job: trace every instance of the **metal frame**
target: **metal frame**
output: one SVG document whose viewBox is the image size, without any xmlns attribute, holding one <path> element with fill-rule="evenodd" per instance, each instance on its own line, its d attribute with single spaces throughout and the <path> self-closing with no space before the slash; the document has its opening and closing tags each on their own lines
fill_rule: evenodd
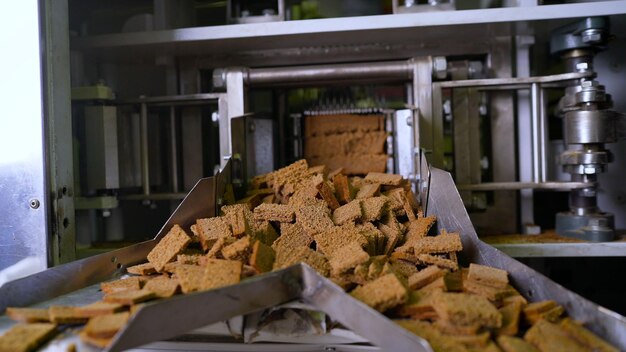
<svg viewBox="0 0 626 352">
<path fill-rule="evenodd" d="M 225 128 L 223 122 L 228 116 L 228 112 L 227 94 L 221 93 L 200 93 L 196 94 L 188 94 L 167 96 L 147 97 L 143 97 L 132 99 L 119 100 L 115 102 L 118 105 L 140 105 L 140 134 L 141 178 L 142 194 L 126 196 L 122 199 L 133 200 L 148 200 L 181 199 L 186 195 L 179 192 L 177 146 L 177 139 L 175 119 L 177 118 L 175 111 L 175 107 L 189 107 L 213 104 L 217 104 L 218 109 L 217 113 L 220 121 L 220 140 L 221 142 L 223 133 L 228 133 Z M 170 153 L 170 173 L 172 177 L 172 193 L 151 194 L 150 189 L 149 155 L 148 134 L 148 106 L 161 106 L 170 107 L 170 134 L 171 140 L 169 145 Z"/>
<path fill-rule="evenodd" d="M 150 303 L 136 313 L 125 328 L 117 333 L 108 351 L 121 351 L 153 341 L 175 337 L 197 328 L 238 315 L 250 313 L 298 298 L 327 313 L 342 324 L 386 350 L 403 351 L 433 351 L 424 340 L 404 330 L 381 314 L 353 298 L 339 287 L 302 263 L 286 269 L 252 278 L 239 284 L 209 291 L 195 293 Z M 464 207 L 450 174 L 424 165 L 431 177 L 420 182 L 421 196 L 427 198 L 426 215 L 438 215 L 437 228 L 460 232 L 464 248 L 461 258 L 465 263 L 472 262 L 488 265 L 507 270 L 514 285 L 521 288 L 521 293 L 531 301 L 553 299 L 566 308 L 570 316 L 586 323 L 590 329 L 622 349 L 626 348 L 626 318 L 590 302 L 479 240 Z M 83 304 L 99 300 L 102 294 L 93 287 L 86 287 L 122 273 L 125 266 L 141 261 L 162 235 L 175 223 L 188 227 L 197 217 L 214 216 L 219 193 L 230 181 L 227 167 L 218 177 L 201 180 L 181 204 L 154 240 L 76 262 L 60 266 L 11 283 L 0 288 L 0 311 L 9 306 L 24 306 L 39 302 L 82 288 L 86 288 L 71 295 L 58 297 L 41 305 L 47 305 L 71 301 Z M 75 337 L 67 336 L 52 342 L 56 346 L 63 347 L 77 341 Z M 9 328 L 5 321 L 1 329 Z"/>
</svg>

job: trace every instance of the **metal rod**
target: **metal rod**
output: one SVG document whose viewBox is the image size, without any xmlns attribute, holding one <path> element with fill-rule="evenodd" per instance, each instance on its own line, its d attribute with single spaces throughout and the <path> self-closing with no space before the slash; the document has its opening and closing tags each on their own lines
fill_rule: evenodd
<svg viewBox="0 0 626 352">
<path fill-rule="evenodd" d="M 148 137 L 148 122 L 147 105 L 144 103 L 141 104 L 140 127 L 140 157 L 141 165 L 142 187 L 144 195 L 149 195 L 150 193 L 149 165 L 149 158 L 148 154 L 149 150 Z"/>
<path fill-rule="evenodd" d="M 574 80 L 582 78 L 594 77 L 596 73 L 590 72 L 577 72 L 573 73 L 569 73 L 545 76 L 529 77 L 501 78 L 448 81 L 438 82 L 432 83 L 435 85 L 439 85 L 443 88 L 479 87 L 498 86 L 506 86 L 510 89 L 513 89 L 513 86 L 521 86 L 521 88 L 537 83 L 551 83 Z"/>
<path fill-rule="evenodd" d="M 542 86 L 538 85 L 539 94 L 538 95 L 538 101 L 536 102 L 539 114 L 538 115 L 539 119 L 538 123 L 539 133 L 539 143 L 540 149 L 539 153 L 540 157 L 540 175 L 539 182 L 547 182 L 547 175 L 548 167 L 547 163 L 548 159 L 548 149 L 549 145 L 548 136 L 548 129 L 546 113 L 545 100 L 545 92 Z"/>
<path fill-rule="evenodd" d="M 575 189 L 581 189 L 590 187 L 593 184 L 581 182 L 545 182 L 541 183 L 529 182 L 486 182 L 488 183 L 472 184 L 458 184 L 457 188 L 462 191 L 483 191 L 506 190 L 537 189 L 554 190 L 567 191 Z"/>
<path fill-rule="evenodd" d="M 177 148 L 177 139 L 176 122 L 175 109 L 172 105 L 170 108 L 170 148 L 171 158 L 170 163 L 171 163 L 170 167 L 172 187 L 172 192 L 176 194 L 179 190 L 178 182 L 178 171 Z"/>
<path fill-rule="evenodd" d="M 387 81 L 399 80 L 408 81 L 412 79 L 412 68 L 408 61 L 392 61 L 388 62 L 347 64 L 303 66 L 249 69 L 244 76 L 245 82 L 250 85 L 277 84 L 297 84 L 317 82 L 324 83 L 331 81 L 356 80 L 389 80 Z"/>
<path fill-rule="evenodd" d="M 540 85 L 534 82 L 531 86 L 531 95 L 530 99 L 531 107 L 531 133 L 532 155 L 532 181 L 536 183 L 540 182 L 541 174 L 541 158 L 540 135 L 540 128 L 539 128 L 541 116 L 541 110 L 539 106 L 540 99 Z"/>
</svg>

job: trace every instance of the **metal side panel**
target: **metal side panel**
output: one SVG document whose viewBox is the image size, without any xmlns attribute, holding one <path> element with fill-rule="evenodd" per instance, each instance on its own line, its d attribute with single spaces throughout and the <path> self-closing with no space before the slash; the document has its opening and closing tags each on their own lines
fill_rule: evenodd
<svg viewBox="0 0 626 352">
<path fill-rule="evenodd" d="M 545 276 L 512 258 L 495 248 L 481 241 L 478 237 L 473 227 L 450 174 L 441 170 L 432 168 L 430 185 L 428 214 L 436 214 L 438 218 L 438 227 L 451 231 L 456 231 L 460 232 L 463 244 L 462 260 L 491 266 L 508 271 L 513 285 L 530 301 L 553 300 L 564 306 L 569 316 L 584 323 L 586 327 L 607 340 L 622 350 L 626 350 L 626 318 L 592 302 L 554 282 Z"/>
<path fill-rule="evenodd" d="M 402 328 L 380 313 L 354 298 L 333 282 L 319 275 L 314 269 L 302 264 L 303 269 L 304 289 L 301 296 L 305 302 L 311 304 L 354 332 L 366 338 L 384 351 L 393 351 L 432 352 L 430 345 L 423 339 Z"/>
<path fill-rule="evenodd" d="M 0 313 L 10 306 L 25 306 L 44 301 L 124 274 L 126 267 L 144 261 L 147 255 L 161 237 L 163 237 L 175 223 L 187 228 L 198 218 L 215 216 L 215 187 L 216 179 L 212 177 L 200 180 L 179 206 L 153 240 L 148 241 L 55 267 L 24 278 L 9 282 L 0 287 Z"/>
<path fill-rule="evenodd" d="M 301 292 L 302 272 L 302 266 L 293 266 L 286 269 L 247 279 L 239 284 L 213 290 L 184 295 L 146 305 L 132 318 L 124 329 L 119 332 L 108 351 L 121 351 L 148 343 L 178 336 L 198 328 L 234 317 L 279 305 L 298 298 Z"/>
</svg>

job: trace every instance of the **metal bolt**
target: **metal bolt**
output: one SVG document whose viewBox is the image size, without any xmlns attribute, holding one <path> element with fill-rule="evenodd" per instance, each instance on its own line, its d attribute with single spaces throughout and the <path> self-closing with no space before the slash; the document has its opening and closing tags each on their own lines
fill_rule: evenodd
<svg viewBox="0 0 626 352">
<path fill-rule="evenodd" d="M 586 88 L 596 87 L 600 85 L 599 84 L 597 81 L 593 80 L 583 80 L 580 85 L 581 87 Z"/>
<path fill-rule="evenodd" d="M 217 205 L 219 206 L 223 205 L 223 200 L 222 198 L 218 198 L 217 201 Z"/>
<path fill-rule="evenodd" d="M 102 210 L 102 216 L 103 218 L 107 218 L 111 216 L 111 211 L 109 209 L 106 209 Z"/>
<path fill-rule="evenodd" d="M 576 64 L 576 67 L 577 71 L 582 72 L 586 71 L 591 68 L 590 67 L 589 63 L 586 62 L 583 62 Z"/>
<path fill-rule="evenodd" d="M 412 126 L 413 121 L 413 117 L 411 116 L 407 116 L 406 120 L 406 124 L 409 126 Z"/>
<path fill-rule="evenodd" d="M 213 112 L 211 116 L 213 122 L 216 123 L 219 121 L 219 116 L 218 112 Z"/>
<path fill-rule="evenodd" d="M 213 87 L 216 88 L 225 88 L 226 84 L 226 77 L 227 73 L 226 69 L 220 68 L 213 70 L 213 77 L 212 75 L 213 83 Z"/>
<path fill-rule="evenodd" d="M 432 60 L 433 68 L 433 75 L 438 79 L 445 79 L 447 75 L 447 61 L 445 57 L 441 56 L 435 56 L 437 57 L 433 57 L 433 62 Z"/>
<path fill-rule="evenodd" d="M 248 126 L 249 133 L 250 132 L 252 133 L 255 132 L 256 128 L 256 126 L 254 122 L 250 122 Z"/>
<path fill-rule="evenodd" d="M 38 209 L 40 206 L 40 201 L 37 199 L 31 199 L 29 202 L 30 207 L 33 209 Z"/>
</svg>

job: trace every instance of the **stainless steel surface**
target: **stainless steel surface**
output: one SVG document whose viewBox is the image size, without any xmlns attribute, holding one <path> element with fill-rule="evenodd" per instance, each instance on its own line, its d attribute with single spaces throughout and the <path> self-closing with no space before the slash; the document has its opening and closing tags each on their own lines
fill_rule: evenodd
<svg viewBox="0 0 626 352">
<path fill-rule="evenodd" d="M 575 110 L 566 113 L 564 119 L 564 129 L 565 143 L 570 144 L 612 143 L 618 141 L 618 126 L 620 114 L 610 110 Z"/>
<path fill-rule="evenodd" d="M 301 86 L 308 83 L 315 83 L 320 84 L 334 82 L 340 82 L 344 80 L 359 81 L 393 81 L 397 80 L 402 81 L 412 79 L 411 68 L 407 61 L 394 61 L 392 62 L 379 62 L 348 64 L 324 65 L 293 67 L 269 68 L 250 69 L 244 72 L 244 82 L 250 85 L 296 85 Z"/>
<path fill-rule="evenodd" d="M 125 272 L 125 267 L 144 261 L 147 255 L 161 237 L 176 223 L 188 228 L 198 218 L 215 216 L 215 178 L 211 177 L 200 180 L 189 194 L 181 203 L 156 236 L 155 239 L 127 247 L 55 267 L 27 277 L 10 282 L 0 287 L 0 312 L 4 311 L 7 306 L 25 306 L 44 301 L 120 275 Z"/>
<path fill-rule="evenodd" d="M 530 182 L 484 182 L 486 183 L 474 184 L 457 184 L 458 190 L 477 191 L 510 190 L 537 189 L 568 191 L 574 189 L 580 189 L 589 187 L 590 183 L 578 182 L 544 182 L 540 183 Z"/>
<path fill-rule="evenodd" d="M 98 190 L 120 188 L 119 175 L 117 121 L 117 109 L 113 106 L 94 105 L 85 107 L 85 141 L 87 188 L 90 193 L 94 193 Z"/>
<path fill-rule="evenodd" d="M 118 196 L 119 199 L 124 200 L 155 200 L 153 201 L 160 200 L 180 200 L 184 199 L 187 193 L 178 192 L 176 193 L 151 193 L 146 195 L 144 194 L 134 194 L 124 195 Z"/>
<path fill-rule="evenodd" d="M 626 257 L 626 241 L 612 241 L 614 242 L 592 243 L 526 243 L 504 244 L 492 244 L 492 246 L 512 257 L 605 257 Z"/>
<path fill-rule="evenodd" d="M 147 107 L 146 103 L 141 103 L 140 107 L 141 111 L 140 116 L 140 156 L 141 168 L 142 190 L 144 195 L 150 195 L 150 181 L 149 158 L 149 151 L 148 128 L 148 116 Z"/>
<path fill-rule="evenodd" d="M 219 121 L 220 139 L 220 154 L 222 157 L 222 167 L 226 166 L 224 157 L 230 156 L 234 153 L 232 152 L 231 129 L 231 119 L 235 117 L 244 115 L 246 110 L 245 99 L 245 91 L 243 70 L 239 69 L 228 69 L 225 80 L 226 82 L 226 113 L 222 114 L 220 111 Z"/>
<path fill-rule="evenodd" d="M 72 48 L 87 51 L 99 51 L 111 59 L 112 55 L 125 58 L 175 52 L 182 55 L 216 53 L 225 54 L 244 51 L 295 48 L 301 48 L 304 42 L 309 47 L 319 46 L 326 47 L 367 43 L 409 42 L 417 37 L 429 39 L 429 43 L 436 45 L 442 39 L 449 51 L 450 46 L 445 37 L 451 34 L 470 31 L 478 38 L 492 36 L 485 29 L 485 25 L 472 26 L 471 24 L 479 24 L 609 15 L 619 13 L 626 13 L 626 1 L 604 1 L 591 4 L 571 4 L 513 8 L 503 8 L 444 12 L 354 17 L 347 21 L 341 18 L 280 22 L 231 26 L 200 27 L 158 31 L 103 35 L 92 37 L 77 37 L 72 42 Z M 444 34 L 446 26 L 453 31 Z M 418 55 L 426 55 L 430 53 L 422 52 Z M 463 26 L 455 29 L 454 24 Z M 455 43 L 462 44 L 458 39 Z"/>
<path fill-rule="evenodd" d="M 13 265 L 27 258 L 32 262 L 33 271 L 43 270 L 48 266 L 50 233 L 47 225 L 48 215 L 50 211 L 49 192 L 46 177 L 45 137 L 42 101 L 44 97 L 42 86 L 42 63 L 40 36 L 40 11 L 37 1 L 21 1 L 16 3 L 10 2 L 0 2 L 0 21 L 8 30 L 0 30 L 0 38 L 3 54 L 0 58 L 0 103 L 4 112 L 0 115 L 0 210 L 0 270 Z M 39 203 L 38 207 L 30 207 L 31 200 Z"/>
<path fill-rule="evenodd" d="M 446 88 L 477 87 L 489 87 L 502 86 L 512 90 L 517 89 L 529 89 L 533 83 L 545 84 L 570 81 L 594 76 L 594 72 L 577 72 L 573 73 L 568 73 L 544 76 L 528 77 L 495 78 L 487 79 L 476 79 L 452 81 L 436 82 L 433 84 Z"/>
<path fill-rule="evenodd" d="M 432 57 L 418 57 L 410 60 L 411 64 L 412 74 L 413 91 L 412 99 L 417 109 L 413 112 L 419 123 L 413 125 L 415 146 L 424 150 L 427 156 L 428 161 L 437 167 L 443 167 L 443 118 L 438 118 L 439 108 L 439 104 L 435 107 L 433 102 L 436 98 L 436 92 L 433 88 L 432 74 L 433 70 Z"/>
<path fill-rule="evenodd" d="M 148 305 L 141 309 L 116 336 L 107 351 L 121 351 L 140 346 L 146 343 L 174 337 L 198 328 L 233 317 L 253 312 L 285 303 L 298 297 L 301 290 L 301 266 L 295 266 L 283 270 L 248 279 L 238 284 L 218 289 L 190 294 L 156 302 Z"/>
<path fill-rule="evenodd" d="M 70 74 L 69 27 L 68 1 L 64 0 L 58 1 L 48 0 L 39 3 L 42 14 L 42 37 L 45 37 L 45 43 L 42 47 L 45 78 L 44 114 L 47 118 L 48 162 L 48 185 L 50 192 L 50 207 L 52 214 L 49 222 L 53 223 L 51 234 L 51 252 L 52 266 L 75 260 L 75 247 L 76 233 L 74 209 L 74 193 L 73 143 L 72 132 Z"/>
<path fill-rule="evenodd" d="M 533 182 L 543 182 L 547 181 L 547 133 L 546 129 L 547 123 L 545 113 L 544 94 L 540 83 L 531 83 L 531 96 L 530 100 L 531 104 L 531 119 L 533 162 Z"/>
<path fill-rule="evenodd" d="M 133 99 L 126 99 L 116 100 L 115 103 L 120 105 L 131 104 L 141 104 L 143 103 L 151 105 L 155 105 L 161 103 L 167 104 L 186 103 L 196 103 L 198 104 L 211 103 L 223 96 L 223 93 L 199 93 L 195 94 L 187 94 L 164 96 L 141 97 Z"/>
<path fill-rule="evenodd" d="M 419 165 L 414 161 L 416 160 L 414 151 L 415 147 L 413 143 L 413 130 L 412 126 L 413 120 L 413 112 L 409 109 L 395 111 L 393 117 L 393 154 L 395 166 L 394 169 L 394 173 L 400 174 L 407 179 L 414 180 L 418 171 L 420 170 L 413 169 Z"/>
<path fill-rule="evenodd" d="M 508 271 L 513 285 L 519 288 L 521 293 L 530 301 L 553 300 L 564 306 L 569 316 L 584 323 L 586 327 L 609 341 L 622 350 L 626 350 L 626 318 L 618 314 L 587 300 L 579 295 L 568 290 L 539 273 L 479 240 L 463 205 L 459 195 L 455 190 L 453 180 L 449 174 L 435 168 L 431 170 L 431 179 L 427 214 L 438 214 L 437 226 L 448 231 L 459 231 L 462 237 L 463 249 L 461 260 L 487 265 Z"/>
</svg>

